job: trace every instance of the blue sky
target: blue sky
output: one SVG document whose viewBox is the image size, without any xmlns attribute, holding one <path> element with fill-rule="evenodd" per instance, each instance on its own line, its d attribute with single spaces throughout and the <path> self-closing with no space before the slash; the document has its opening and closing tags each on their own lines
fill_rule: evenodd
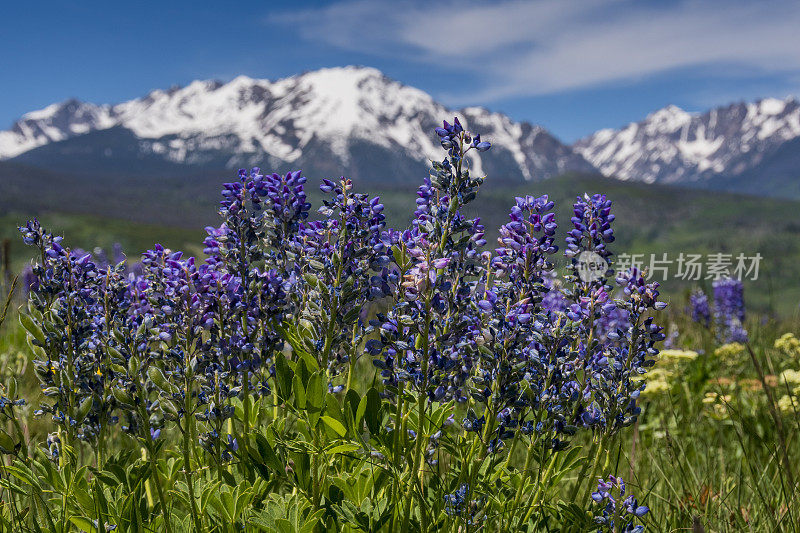
<svg viewBox="0 0 800 533">
<path fill-rule="evenodd" d="M 800 2 L 785 0 L 740 1 L 530 0 L 408 2 L 401 0 L 349 0 L 328 2 L 299 0 L 259 2 L 6 2 L 0 22 L 0 128 L 7 128 L 23 113 L 72 97 L 97 103 L 113 103 L 141 96 L 150 90 L 211 78 L 229 80 L 239 74 L 274 79 L 321 67 L 357 64 L 377 67 L 391 77 L 424 90 L 449 106 L 480 105 L 544 126 L 568 142 L 604 127 L 618 127 L 671 103 L 693 112 L 739 100 L 800 94 Z"/>
</svg>

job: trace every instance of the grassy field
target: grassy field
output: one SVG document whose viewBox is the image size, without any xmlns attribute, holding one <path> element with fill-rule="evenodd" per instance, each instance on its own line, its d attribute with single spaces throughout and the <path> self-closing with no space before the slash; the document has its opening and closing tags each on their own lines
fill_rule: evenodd
<svg viewBox="0 0 800 533">
<path fill-rule="evenodd" d="M 44 213 L 37 216 L 43 225 L 56 234 L 64 236 L 69 246 L 91 251 L 99 247 L 109 252 L 115 243 L 119 243 L 131 259 L 137 260 L 140 253 L 152 247 L 153 243 L 161 243 L 166 246 L 193 254 L 202 254 L 202 240 L 205 234 L 202 228 L 194 230 L 172 226 L 163 226 L 133 222 L 111 218 L 63 213 Z M 23 225 L 30 215 L 16 212 L 0 215 L 0 240 L 8 240 L 11 246 L 13 271 L 17 271 L 32 257 L 31 250 L 23 244 L 16 226 Z"/>
</svg>

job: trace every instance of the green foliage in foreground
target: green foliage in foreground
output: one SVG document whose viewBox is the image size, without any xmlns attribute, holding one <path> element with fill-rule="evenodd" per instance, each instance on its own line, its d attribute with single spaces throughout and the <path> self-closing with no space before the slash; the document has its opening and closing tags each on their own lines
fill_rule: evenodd
<svg viewBox="0 0 800 533">
<path fill-rule="evenodd" d="M 800 343 L 786 332 L 800 336 L 800 324 L 793 322 L 748 323 L 753 351 L 764 372 L 763 377 L 784 426 L 786 441 L 781 442 L 761 379 L 744 345 L 720 346 L 709 332 L 676 313 L 670 326 L 681 333 L 676 350 L 665 350 L 654 371 L 641 418 L 634 431 L 608 449 L 607 459 L 652 509 L 646 526 L 652 531 L 796 531 L 800 522 L 797 485 L 800 461 Z M 195 484 L 199 509 L 217 531 L 238 531 L 234 524 L 244 521 L 257 530 L 283 532 L 320 530 L 335 504 L 314 508 L 310 502 L 315 492 L 327 501 L 348 501 L 334 510 L 365 527 L 348 530 L 377 531 L 390 512 L 378 496 L 391 477 L 364 459 L 346 459 L 361 443 L 348 443 L 339 434 L 352 435 L 347 426 L 358 418 L 376 427 L 382 414 L 368 393 L 342 401 L 317 392 L 303 394 L 308 416 L 330 416 L 319 425 L 321 441 L 315 446 L 312 435 L 305 444 L 284 454 L 275 453 L 283 435 L 298 427 L 298 419 L 272 420 L 272 405 L 251 405 L 253 421 L 262 420 L 246 464 L 233 464 L 219 472 L 200 466 Z M 109 447 L 110 455 L 102 472 L 96 469 L 86 446 L 65 453 L 83 456 L 88 465 L 76 471 L 66 462 L 60 471 L 33 442 L 41 442 L 47 432 L 41 421 L 32 417 L 36 400 L 19 411 L 19 427 L 5 426 L 5 432 L 29 443 L 32 458 L 2 467 L 3 531 L 95 531 L 94 515 L 115 516 L 132 531 L 163 531 L 151 464 L 141 448 L 117 437 Z M 26 335 L 13 310 L 0 330 L 0 367 L 3 383 L 17 382 L 18 394 L 34 399 L 39 392 L 32 373 Z M 166 491 L 166 502 L 173 510 L 186 509 L 188 490 L 182 478 L 182 458 L 168 452 L 155 463 Z M 545 489 L 544 504 L 556 506 L 578 483 L 578 474 L 585 458 L 564 454 L 554 470 L 568 490 Z M 285 408 L 296 411 L 300 380 L 284 379 Z M 367 392 L 374 378 L 372 368 L 360 365 L 355 380 Z M 272 494 L 272 485 L 290 479 L 299 487 L 294 493 Z M 314 487 L 311 483 L 311 465 L 328 465 L 326 478 Z M 53 521 L 37 529 L 27 526 L 34 512 Z M 574 506 L 558 510 L 582 516 L 584 512 Z M 534 457 L 537 480 L 544 467 Z M 786 468 L 781 455 L 786 449 L 791 467 Z M 518 450 L 511 464 L 525 461 Z M 12 514 L 26 522 L 11 524 Z M 316 407 L 325 400 L 325 415 Z M 302 361 L 291 364 L 302 372 Z"/>
</svg>

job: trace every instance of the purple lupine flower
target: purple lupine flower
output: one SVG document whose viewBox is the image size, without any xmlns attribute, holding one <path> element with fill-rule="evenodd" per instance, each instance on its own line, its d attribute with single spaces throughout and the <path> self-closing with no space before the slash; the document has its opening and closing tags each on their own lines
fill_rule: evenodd
<svg viewBox="0 0 800 533">
<path fill-rule="evenodd" d="M 208 235 L 204 242 L 207 263 L 198 274 L 203 292 L 214 309 L 203 315 L 204 327 L 210 329 L 211 337 L 221 341 L 210 349 L 214 354 L 213 363 L 208 372 L 209 379 L 213 376 L 212 368 L 221 370 L 226 382 L 215 386 L 209 381 L 201 384 L 201 400 L 213 397 L 218 386 L 225 389 L 222 393 L 225 398 L 238 394 L 252 394 L 270 390 L 266 385 L 273 355 L 283 348 L 283 341 L 275 328 L 294 302 L 298 291 L 297 274 L 293 264 L 297 235 L 310 207 L 304 192 L 305 177 L 298 171 L 285 174 L 262 174 L 258 167 L 250 171 L 240 170 L 237 181 L 224 185 L 219 213 L 223 221 L 220 227 L 206 227 Z"/>
<path fill-rule="evenodd" d="M 597 338 L 603 342 L 607 342 L 614 339 L 613 333 L 620 330 L 625 331 L 630 325 L 630 313 L 624 308 L 619 306 L 612 301 L 601 308 L 600 316 L 596 320 L 594 325 Z M 612 334 L 612 338 L 609 338 L 609 334 Z"/>
<path fill-rule="evenodd" d="M 548 289 L 542 299 L 542 306 L 544 310 L 555 313 L 557 312 L 564 313 L 569 306 L 567 300 L 561 291 L 556 279 L 555 272 L 551 272 L 544 276 L 543 284 Z"/>
<path fill-rule="evenodd" d="M 574 228 L 568 233 L 566 256 L 574 258 L 582 251 L 593 251 L 610 263 L 611 253 L 606 244 L 614 242 L 615 238 L 611 224 L 616 217 L 611 213 L 612 202 L 604 195 L 596 194 L 591 197 L 587 194 L 582 197 L 578 197 L 573 206 L 573 216 L 571 220 Z"/>
<path fill-rule="evenodd" d="M 708 298 L 704 291 L 698 288 L 693 291 L 690 295 L 689 302 L 691 317 L 693 321 L 702 325 L 705 327 L 709 327 L 711 322 L 711 311 Z"/>
<path fill-rule="evenodd" d="M 640 505 L 636 497 L 631 494 L 626 494 L 626 484 L 621 478 L 611 475 L 606 480 L 599 478 L 597 490 L 591 494 L 591 499 L 595 502 L 602 505 L 600 514 L 595 516 L 595 522 L 601 527 L 600 531 L 635 533 L 640 533 L 644 530 L 644 526 L 635 524 L 650 511 L 646 505 Z"/>
<path fill-rule="evenodd" d="M 445 511 L 447 515 L 453 517 L 462 515 L 467 508 L 468 501 L 469 485 L 466 483 L 462 483 L 457 490 L 452 493 L 444 495 Z"/>
<path fill-rule="evenodd" d="M 549 436 L 549 445 L 557 449 L 564 445 L 564 437 L 573 430 L 561 414 L 572 410 L 570 406 L 575 398 L 570 391 L 574 367 L 569 364 L 575 356 L 567 346 L 552 341 L 558 319 L 543 304 L 549 292 L 556 292 L 550 258 L 557 250 L 554 240 L 556 225 L 552 211 L 554 204 L 547 196 L 517 198 L 509 216 L 510 221 L 500 228 L 499 246 L 493 258 L 488 252 L 484 253 L 484 272 L 480 279 L 477 306 L 484 311 L 475 327 L 470 330 L 470 338 L 493 356 L 482 358 L 480 374 L 472 379 L 472 396 L 476 401 L 496 406 L 499 410 L 494 434 L 490 438 L 488 449 L 493 454 L 502 449 L 504 440 L 513 437 L 517 429 L 528 435 L 533 431 L 527 417 L 539 419 L 537 432 Z M 467 417 L 464 428 L 474 427 L 475 423 Z"/>
<path fill-rule="evenodd" d="M 70 439 L 77 438 L 91 441 L 96 438 L 99 428 L 108 425 L 107 415 L 112 405 L 100 394 L 108 380 L 106 345 L 102 339 L 109 335 L 100 306 L 105 290 L 116 285 L 121 278 L 118 272 L 98 268 L 90 254 L 64 247 L 61 239 L 44 230 L 38 221 L 34 220 L 19 228 L 25 242 L 39 248 L 41 262 L 31 268 L 36 281 L 30 285 L 29 304 L 38 318 L 29 317 L 31 321 L 38 321 L 40 330 L 47 332 L 46 343 L 35 338 L 31 341 L 40 348 L 33 362 L 34 369 L 42 387 L 46 400 L 37 411 L 40 415 L 50 413 L 54 421 L 61 425 Z M 104 282 L 112 275 L 116 278 L 112 284 Z M 117 295 L 112 295 L 111 302 L 115 301 Z"/>
<path fill-rule="evenodd" d="M 475 354 L 475 345 L 470 335 L 453 335 L 446 332 L 474 331 L 479 307 L 471 299 L 481 270 L 480 249 L 486 244 L 484 229 L 479 219 L 467 219 L 461 209 L 474 199 L 484 178 L 471 176 L 464 162 L 465 155 L 484 141 L 473 142 L 474 136 L 465 130 L 458 119 L 451 124 L 445 121 L 436 131 L 441 145 L 447 152 L 447 157 L 440 162 L 434 162 L 432 172 L 418 188 L 415 213 L 410 228 L 399 235 L 392 249 L 400 283 L 396 302 L 386 314 L 380 314 L 370 324 L 380 335 L 380 345 L 372 343 L 367 347 L 390 392 L 400 382 L 409 383 L 413 389 L 427 394 L 429 398 L 466 401 L 465 385 Z M 422 320 L 427 313 L 433 314 L 433 321 Z M 491 303 L 490 297 L 482 297 L 486 302 Z M 488 149 L 487 145 L 481 144 L 479 149 Z"/>
<path fill-rule="evenodd" d="M 37 411 L 39 415 L 50 413 L 54 421 L 64 426 L 68 436 L 95 444 L 107 429 L 119 421 L 115 411 L 122 402 L 111 393 L 126 380 L 114 368 L 127 368 L 131 355 L 125 338 L 140 347 L 147 344 L 136 331 L 141 330 L 142 320 L 152 315 L 140 280 L 125 261 L 119 245 L 115 245 L 113 261 L 101 248 L 91 254 L 79 249 L 70 249 L 63 246 L 62 239 L 45 232 L 35 220 L 21 229 L 24 241 L 40 247 L 41 262 L 32 268 L 29 301 L 42 320 L 41 328 L 53 332 L 42 347 L 46 357 L 37 358 L 33 363 L 38 377 L 50 400 Z M 128 428 L 138 425 L 130 422 Z"/>
<path fill-rule="evenodd" d="M 713 282 L 714 304 L 714 319 L 718 340 L 725 343 L 738 342 L 747 342 L 748 338 L 747 330 L 743 327 L 745 316 L 745 307 L 742 281 L 731 278 L 722 278 Z"/>
<path fill-rule="evenodd" d="M 618 275 L 616 281 L 622 288 L 626 298 L 609 304 L 619 308 L 619 312 L 627 316 L 623 323 L 614 330 L 604 332 L 607 340 L 595 352 L 587 353 L 587 371 L 590 377 L 592 405 L 586 411 L 596 413 L 591 416 L 581 415 L 584 423 L 591 425 L 601 424 L 605 432 L 612 434 L 634 423 L 641 411 L 637 402 L 644 385 L 639 376 L 646 374 L 654 364 L 659 351 L 655 344 L 665 339 L 663 328 L 655 323 L 651 311 L 665 309 L 666 303 L 659 301 L 658 282 L 647 283 L 642 272 L 635 267 Z"/>
<path fill-rule="evenodd" d="M 323 180 L 321 190 L 330 195 L 319 209 L 322 219 L 301 224 L 298 239 L 297 263 L 300 275 L 307 285 L 304 295 L 303 317 L 318 326 L 314 329 L 319 334 L 309 342 L 313 345 L 312 353 L 319 354 L 319 364 L 333 376 L 340 374 L 369 330 L 367 319 L 371 302 L 390 296 L 397 281 L 396 272 L 391 268 L 390 251 L 391 243 L 386 240 L 394 233 L 387 231 L 383 205 L 378 197 L 372 198 L 354 191 L 352 180 L 342 177 L 339 181 Z M 340 386 L 329 383 L 331 390 L 338 390 Z"/>
<path fill-rule="evenodd" d="M 285 270 L 292 254 L 294 241 L 300 229 L 301 224 L 308 218 L 311 205 L 307 200 L 305 189 L 306 177 L 302 176 L 301 171 L 294 171 L 284 175 L 274 174 L 264 176 L 267 184 L 265 191 L 269 204 L 266 225 L 266 239 L 271 257 L 271 265 Z"/>
<path fill-rule="evenodd" d="M 38 279 L 33 270 L 33 267 L 29 264 L 24 266 L 20 275 L 22 279 L 23 283 L 22 284 L 23 290 L 26 295 L 33 291 L 36 291 L 38 288 Z"/>
</svg>

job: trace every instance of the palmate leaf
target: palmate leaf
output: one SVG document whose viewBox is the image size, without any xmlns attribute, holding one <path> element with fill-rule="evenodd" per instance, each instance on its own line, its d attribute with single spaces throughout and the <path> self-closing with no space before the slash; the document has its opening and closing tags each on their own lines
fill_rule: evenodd
<svg viewBox="0 0 800 533">
<path fill-rule="evenodd" d="M 583 448 L 580 446 L 576 446 L 562 453 L 559 453 L 553 477 L 551 479 L 551 483 L 554 485 L 558 484 L 566 474 L 582 465 L 587 459 L 582 453 Z"/>
<path fill-rule="evenodd" d="M 236 510 L 236 504 L 235 497 L 228 487 L 224 487 L 216 494 L 211 494 L 209 500 L 210 505 L 214 508 L 221 519 L 228 523 L 234 523 L 237 517 Z"/>
<path fill-rule="evenodd" d="M 211 501 L 219 491 L 219 488 L 222 482 L 216 481 L 211 482 L 207 482 L 203 485 L 199 495 L 198 511 L 201 515 L 206 513 L 206 510 Z"/>
<path fill-rule="evenodd" d="M 325 511 L 323 508 L 312 512 L 310 504 L 302 499 L 297 495 L 283 496 L 272 494 L 266 502 L 263 510 L 254 512 L 250 519 L 250 524 L 265 532 L 272 533 L 311 533 L 318 525 Z"/>
</svg>

